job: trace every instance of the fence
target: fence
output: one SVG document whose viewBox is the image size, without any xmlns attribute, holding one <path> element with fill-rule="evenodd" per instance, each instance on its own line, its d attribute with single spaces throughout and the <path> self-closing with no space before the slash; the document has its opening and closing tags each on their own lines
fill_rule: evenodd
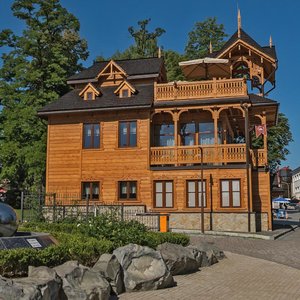
<svg viewBox="0 0 300 300">
<path fill-rule="evenodd" d="M 43 220 L 50 222 L 62 221 L 68 218 L 80 220 L 99 216 L 102 214 L 108 214 L 112 215 L 119 220 L 126 221 L 135 220 L 145 225 L 150 230 L 159 231 L 161 226 L 160 222 L 161 214 L 147 213 L 145 205 L 126 205 L 122 203 L 104 203 L 79 200 L 78 199 L 77 195 L 48 193 L 48 194 L 43 193 L 21 192 L 21 204 L 20 221 L 25 222 Z M 71 203 L 73 204 L 62 205 L 62 203 Z"/>
</svg>

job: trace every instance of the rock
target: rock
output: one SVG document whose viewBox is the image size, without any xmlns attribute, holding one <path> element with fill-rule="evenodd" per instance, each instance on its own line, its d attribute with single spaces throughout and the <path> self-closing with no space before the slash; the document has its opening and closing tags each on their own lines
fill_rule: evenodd
<svg viewBox="0 0 300 300">
<path fill-rule="evenodd" d="M 166 264 L 172 275 L 187 274 L 192 273 L 198 271 L 202 261 L 202 256 L 198 257 L 200 252 L 195 253 L 194 249 L 184 247 L 181 245 L 169 243 L 163 243 L 156 248 L 161 254 Z"/>
<path fill-rule="evenodd" d="M 193 249 L 194 253 L 195 256 L 197 252 L 197 251 L 202 253 L 202 260 L 201 267 L 204 267 L 212 265 L 218 262 L 219 259 L 223 259 L 225 256 L 223 251 L 218 248 L 218 247 L 211 243 L 203 242 L 200 241 L 195 244 L 191 245 L 190 244 L 187 248 Z"/>
<path fill-rule="evenodd" d="M 30 266 L 28 272 L 28 277 L 22 278 L 13 279 L 13 283 L 17 288 L 22 290 L 23 295 L 18 299 L 28 299 L 33 300 L 37 299 L 54 300 L 61 299 L 62 287 L 62 281 L 60 277 L 56 274 L 55 270 L 44 266 L 38 267 L 34 267 Z"/>
<path fill-rule="evenodd" d="M 224 252 L 217 247 L 213 242 L 207 242 L 199 241 L 193 245 L 200 249 L 198 250 L 206 251 L 210 250 L 214 252 L 213 253 L 218 260 L 225 258 L 225 256 Z"/>
<path fill-rule="evenodd" d="M 120 264 L 115 255 L 111 254 L 103 254 L 92 268 L 93 271 L 98 272 L 107 279 L 111 286 L 115 294 L 120 294 L 125 291 L 124 283 L 123 280 L 124 276 L 123 271 Z"/>
<path fill-rule="evenodd" d="M 96 272 L 88 268 L 81 265 L 76 261 L 69 261 L 61 265 L 54 268 L 57 273 L 63 280 L 63 289 L 65 297 L 61 299 L 80 300 L 89 300 L 87 299 L 104 300 L 109 299 L 110 293 L 110 286 L 107 280 L 101 276 L 99 272 Z"/>
<path fill-rule="evenodd" d="M 130 244 L 123 247 L 117 248 L 113 253 L 119 261 L 124 273 L 124 285 L 127 292 L 142 290 L 155 290 L 174 286 L 174 280 L 167 267 L 160 253 L 148 247 L 145 247 L 134 244 Z"/>
<path fill-rule="evenodd" d="M 13 280 L 1 277 L 0 278 L 0 299 L 5 300 L 17 300 L 22 298 L 23 296 L 24 298 L 24 293 L 22 287 L 14 284 Z"/>
</svg>

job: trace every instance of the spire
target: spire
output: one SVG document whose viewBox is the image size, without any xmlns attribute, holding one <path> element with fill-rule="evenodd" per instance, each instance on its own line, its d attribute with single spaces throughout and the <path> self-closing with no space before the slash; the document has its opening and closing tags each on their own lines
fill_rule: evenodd
<svg viewBox="0 0 300 300">
<path fill-rule="evenodd" d="M 158 50 L 158 58 L 161 58 L 162 54 L 161 47 L 159 47 Z"/>
<path fill-rule="evenodd" d="M 272 40 L 272 36 L 270 34 L 269 43 L 270 48 L 272 48 L 273 44 Z"/>
<path fill-rule="evenodd" d="M 213 51 L 213 49 L 211 41 L 210 40 L 209 49 L 209 53 L 212 53 Z"/>
<path fill-rule="evenodd" d="M 241 16 L 240 9 L 238 9 L 238 38 L 241 38 Z"/>
</svg>

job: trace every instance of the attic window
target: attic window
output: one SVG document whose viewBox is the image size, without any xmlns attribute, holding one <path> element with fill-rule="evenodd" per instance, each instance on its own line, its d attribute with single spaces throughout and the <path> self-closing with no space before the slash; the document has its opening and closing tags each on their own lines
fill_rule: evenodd
<svg viewBox="0 0 300 300">
<path fill-rule="evenodd" d="M 129 89 L 123 89 L 122 91 L 121 89 L 120 96 L 121 98 L 130 97 L 131 96 L 131 92 L 130 94 Z"/>
<path fill-rule="evenodd" d="M 92 92 L 87 92 L 86 95 L 86 99 L 84 100 L 93 100 L 94 98 L 94 93 Z"/>
</svg>

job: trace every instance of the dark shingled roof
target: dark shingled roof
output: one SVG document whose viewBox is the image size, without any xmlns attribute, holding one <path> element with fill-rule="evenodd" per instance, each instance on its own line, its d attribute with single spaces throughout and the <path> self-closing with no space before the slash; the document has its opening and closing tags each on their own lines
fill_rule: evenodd
<svg viewBox="0 0 300 300">
<path fill-rule="evenodd" d="M 163 64 L 163 58 L 146 58 L 144 59 L 117 60 L 115 62 L 130 76 L 134 75 L 157 74 L 159 73 Z M 94 79 L 105 67 L 110 61 L 103 61 L 101 62 L 96 62 L 90 67 L 68 78 L 68 81 L 77 80 L 90 79 Z"/>
<path fill-rule="evenodd" d="M 134 85 L 138 92 L 130 97 L 126 98 L 121 98 L 117 95 L 113 94 L 116 89 L 116 86 L 102 87 L 98 89 L 103 94 L 94 100 L 83 100 L 79 95 L 81 90 L 75 89 L 66 94 L 60 98 L 56 101 L 45 106 L 38 111 L 38 115 L 46 115 L 50 112 L 67 111 L 103 109 L 103 110 L 124 108 L 139 107 L 139 106 L 144 107 L 146 106 L 151 107 L 152 102 L 154 97 L 154 88 L 153 84 L 141 84 L 139 85 Z"/>
<path fill-rule="evenodd" d="M 252 46 L 263 53 L 275 59 L 277 59 L 275 48 L 274 45 L 271 49 L 269 46 L 261 46 L 251 37 L 243 30 L 241 28 L 241 35 L 240 39 Z M 223 46 L 219 51 L 214 52 L 209 56 L 213 57 L 216 57 L 238 40 L 238 31 L 236 31 Z"/>
</svg>

